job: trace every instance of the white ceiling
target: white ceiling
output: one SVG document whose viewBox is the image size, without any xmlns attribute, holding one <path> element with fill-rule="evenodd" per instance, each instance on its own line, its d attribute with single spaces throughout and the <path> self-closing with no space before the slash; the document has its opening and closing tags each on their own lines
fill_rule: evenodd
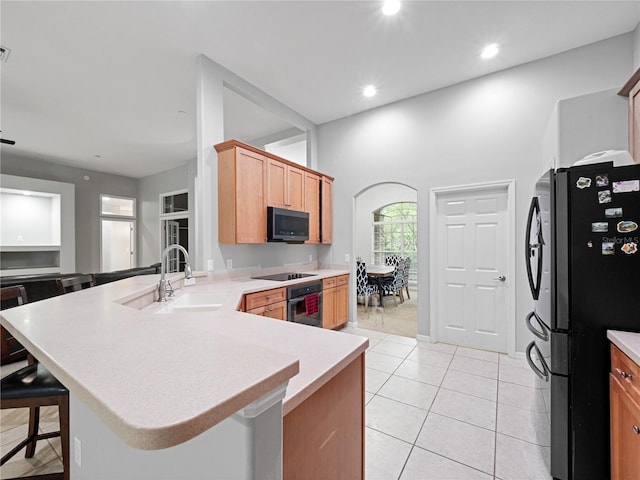
<svg viewBox="0 0 640 480">
<path fill-rule="evenodd" d="M 27 2 L 1 0 L 1 45 L 11 50 L 7 63 L 1 63 L 1 137 L 16 140 L 16 146 L 2 146 L 3 150 L 63 164 L 136 177 L 166 170 L 196 157 L 195 77 L 197 55 L 202 53 L 318 125 L 322 123 L 634 30 L 640 18 L 640 1 L 495 1 L 404 1 L 398 16 L 385 18 L 380 12 L 381 1 L 262 1 Z M 247 140 L 266 135 L 287 126 L 271 115 L 232 95 L 225 102 L 225 137 Z M 482 46 L 492 41 L 502 46 L 499 56 L 486 62 L 478 57 Z M 378 86 L 378 95 L 367 100 L 360 95 L 362 87 L 370 82 Z"/>
</svg>

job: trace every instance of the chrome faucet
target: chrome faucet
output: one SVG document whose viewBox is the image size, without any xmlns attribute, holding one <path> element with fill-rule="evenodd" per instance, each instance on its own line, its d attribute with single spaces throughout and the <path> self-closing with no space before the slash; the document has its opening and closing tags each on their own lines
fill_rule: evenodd
<svg viewBox="0 0 640 480">
<path fill-rule="evenodd" d="M 170 284 L 168 289 L 167 286 L 168 282 L 165 278 L 166 262 L 169 251 L 176 249 L 181 250 L 185 258 L 185 267 L 184 271 L 185 277 L 188 279 L 192 277 L 192 272 L 189 261 L 189 254 L 185 248 L 178 244 L 173 244 L 166 247 L 163 252 L 161 258 L 161 277 L 158 288 L 158 302 L 166 302 L 167 292 L 171 295 L 174 294 Z"/>
</svg>

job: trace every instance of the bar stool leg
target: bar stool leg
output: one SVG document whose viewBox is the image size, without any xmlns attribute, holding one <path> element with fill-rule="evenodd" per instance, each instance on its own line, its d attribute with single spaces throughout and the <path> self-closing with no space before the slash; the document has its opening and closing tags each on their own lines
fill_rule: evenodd
<svg viewBox="0 0 640 480">
<path fill-rule="evenodd" d="M 25 458 L 32 458 L 35 453 L 37 437 L 38 433 L 40 412 L 40 407 L 29 407 L 29 415 L 28 436 L 31 440 L 27 446 L 25 454 Z"/>
</svg>

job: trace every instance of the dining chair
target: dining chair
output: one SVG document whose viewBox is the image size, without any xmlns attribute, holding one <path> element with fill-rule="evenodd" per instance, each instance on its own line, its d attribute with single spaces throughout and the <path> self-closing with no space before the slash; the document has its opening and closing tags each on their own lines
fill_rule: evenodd
<svg viewBox="0 0 640 480">
<path fill-rule="evenodd" d="M 27 358 L 27 351 L 13 336 L 8 330 L 0 325 L 0 364 L 4 365 L 18 361 L 23 360 Z M 15 307 L 27 303 L 27 296 L 26 291 L 23 285 L 16 285 L 2 288 L 1 291 L 0 305 L 2 310 Z"/>
<path fill-rule="evenodd" d="M 410 257 L 406 257 L 403 272 L 403 287 L 405 291 L 406 289 L 407 298 L 410 299 L 409 288 L 409 276 L 411 263 L 411 259 Z"/>
<path fill-rule="evenodd" d="M 29 408 L 28 436 L 0 459 L 0 465 L 3 465 L 26 446 L 25 458 L 32 458 L 36 450 L 36 443 L 41 440 L 57 437 L 61 437 L 63 472 L 37 476 L 38 479 L 57 480 L 69 480 L 70 476 L 69 457 L 69 391 L 41 364 L 29 354 L 29 364 L 10 374 L 0 380 L 0 409 Z M 59 431 L 39 434 L 40 406 L 58 405 Z M 12 287 L 0 288 L 3 301 L 12 298 L 19 299 L 23 304 L 27 302 L 25 290 Z"/>
<path fill-rule="evenodd" d="M 357 296 L 360 296 L 364 297 L 364 311 L 366 314 L 370 297 L 376 294 L 380 294 L 378 286 L 369 282 L 369 278 L 366 271 L 366 264 L 363 262 L 357 261 L 356 280 Z"/>
<path fill-rule="evenodd" d="M 402 285 L 404 273 L 404 261 L 398 257 L 398 261 L 395 266 L 393 276 L 385 277 L 382 278 L 381 284 L 383 291 L 382 293 L 386 295 L 393 295 L 394 303 L 397 307 L 398 302 L 397 301 L 396 296 L 400 297 L 402 303 L 404 299 L 402 292 Z"/>
<path fill-rule="evenodd" d="M 95 286 L 95 278 L 93 274 L 84 274 L 75 276 L 63 278 L 58 278 L 56 281 L 59 294 L 62 295 L 72 292 Z"/>
</svg>

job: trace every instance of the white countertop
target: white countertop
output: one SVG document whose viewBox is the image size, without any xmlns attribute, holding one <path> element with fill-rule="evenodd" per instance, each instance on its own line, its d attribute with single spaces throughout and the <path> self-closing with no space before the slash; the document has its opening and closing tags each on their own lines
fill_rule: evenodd
<svg viewBox="0 0 640 480">
<path fill-rule="evenodd" d="M 625 331 L 607 330 L 607 338 L 632 360 L 637 364 L 640 365 L 640 333 L 630 332 Z"/>
<path fill-rule="evenodd" d="M 235 311 L 243 294 L 300 283 L 310 282 L 310 278 L 281 282 L 245 278 L 233 280 L 213 280 L 198 276 L 197 284 L 176 291 L 176 297 L 185 292 L 223 291 L 230 292 L 222 307 L 217 311 L 162 314 L 154 313 L 162 304 L 148 304 L 160 275 L 143 275 L 2 311 L 2 324 L 64 384 L 130 446 L 142 449 L 158 449 L 177 445 L 207 430 L 289 379 L 283 406 L 284 416 L 367 349 L 368 340 L 363 337 L 258 316 Z M 344 270 L 314 270 L 317 279 L 349 273 Z M 173 274 L 176 285 L 182 276 Z"/>
</svg>

